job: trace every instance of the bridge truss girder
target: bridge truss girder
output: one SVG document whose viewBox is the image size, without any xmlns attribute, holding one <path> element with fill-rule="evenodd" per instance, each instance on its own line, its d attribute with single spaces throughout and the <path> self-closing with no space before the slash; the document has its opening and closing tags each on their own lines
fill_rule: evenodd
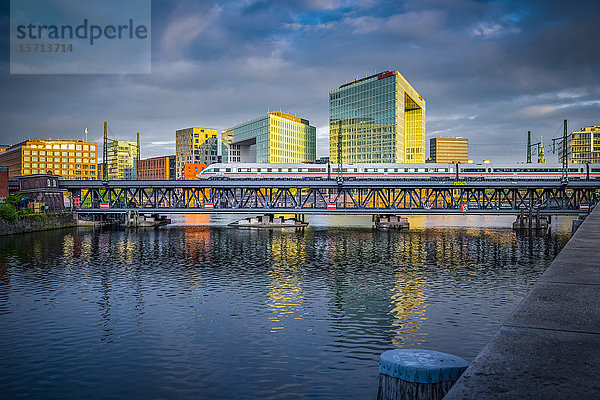
<svg viewBox="0 0 600 400">
<path fill-rule="evenodd" d="M 69 188 L 73 195 L 80 198 L 81 209 L 100 209 L 100 203 L 107 203 L 110 209 L 134 210 L 153 209 L 187 209 L 194 211 L 209 209 L 218 210 L 274 210 L 295 210 L 299 213 L 320 210 L 337 210 L 364 211 L 369 214 L 394 211 L 421 210 L 425 213 L 446 210 L 460 210 L 466 203 L 470 211 L 491 212 L 501 210 L 539 209 L 548 211 L 555 210 L 578 210 L 581 203 L 596 204 L 600 197 L 600 189 L 591 187 L 518 188 L 510 187 L 437 187 L 429 188 L 407 187 L 335 187 L 331 188 L 315 187 L 270 187 L 266 188 L 234 186 L 214 187 L 117 187 Z"/>
</svg>

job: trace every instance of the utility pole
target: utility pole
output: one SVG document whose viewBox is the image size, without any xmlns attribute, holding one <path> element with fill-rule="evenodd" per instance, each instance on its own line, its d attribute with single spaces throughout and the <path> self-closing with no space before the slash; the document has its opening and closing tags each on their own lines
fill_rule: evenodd
<svg viewBox="0 0 600 400">
<path fill-rule="evenodd" d="M 217 138 L 217 163 L 222 163 L 222 131 L 218 131 Z"/>
<path fill-rule="evenodd" d="M 108 153 L 107 145 L 108 141 L 107 132 L 107 121 L 104 121 L 104 133 L 103 154 L 103 179 L 104 181 L 108 181 L 107 158 L 107 151 Z"/>
<path fill-rule="evenodd" d="M 528 131 L 527 151 L 527 163 L 531 163 L 531 131 Z"/>
<path fill-rule="evenodd" d="M 342 162 L 342 122 L 341 118 L 338 122 L 337 146 L 338 165 L 338 169 L 337 180 L 338 184 L 343 184 Z"/>
<path fill-rule="evenodd" d="M 568 164 L 567 143 L 567 121 L 565 118 L 564 123 L 563 141 L 562 145 L 563 149 L 562 171 L 562 182 L 564 183 L 568 183 Z"/>
</svg>

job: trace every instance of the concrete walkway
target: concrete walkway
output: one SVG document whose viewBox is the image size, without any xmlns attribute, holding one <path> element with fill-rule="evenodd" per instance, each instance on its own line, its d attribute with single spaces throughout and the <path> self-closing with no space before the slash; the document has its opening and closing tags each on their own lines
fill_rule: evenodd
<svg viewBox="0 0 600 400">
<path fill-rule="evenodd" d="M 476 358 L 443 400 L 469 399 L 600 399 L 600 206 L 597 206 L 524 299 L 503 324 L 497 334 Z"/>
</svg>

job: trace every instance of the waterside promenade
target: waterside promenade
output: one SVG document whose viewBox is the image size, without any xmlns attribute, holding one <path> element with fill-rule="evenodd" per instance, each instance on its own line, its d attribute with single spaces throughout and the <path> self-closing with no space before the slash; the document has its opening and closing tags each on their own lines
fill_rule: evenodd
<svg viewBox="0 0 600 400">
<path fill-rule="evenodd" d="M 516 399 L 520 398 L 539 399 L 600 399 L 600 207 L 596 207 L 527 295 L 505 321 L 496 335 L 476 358 L 443 400 L 466 399 Z"/>
</svg>

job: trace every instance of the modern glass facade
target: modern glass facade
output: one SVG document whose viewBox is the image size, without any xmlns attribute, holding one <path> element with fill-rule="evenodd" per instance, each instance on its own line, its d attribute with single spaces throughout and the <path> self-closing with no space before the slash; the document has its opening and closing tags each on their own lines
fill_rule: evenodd
<svg viewBox="0 0 600 400">
<path fill-rule="evenodd" d="M 591 126 L 583 128 L 579 131 L 573 132 L 568 136 L 567 143 L 567 159 L 569 163 L 600 163 L 600 126 Z M 559 145 L 559 159 L 562 163 L 563 155 L 563 149 L 562 145 Z"/>
<path fill-rule="evenodd" d="M 107 149 L 107 161 L 108 179 L 113 180 L 133 180 L 137 179 L 137 155 L 138 151 L 136 142 L 120 141 L 113 142 L 109 142 Z"/>
<path fill-rule="evenodd" d="M 341 86 L 337 89 L 331 91 L 329 95 L 330 145 L 329 153 L 331 162 L 338 162 L 338 136 L 341 136 L 342 163 L 398 163 L 402 162 L 413 163 L 425 162 L 425 101 L 398 71 L 386 71 Z"/>
<path fill-rule="evenodd" d="M 316 128 L 310 125 L 309 121 L 283 112 L 272 112 L 223 131 L 223 142 L 228 145 L 228 162 L 286 163 L 313 163 L 316 158 Z"/>
</svg>

